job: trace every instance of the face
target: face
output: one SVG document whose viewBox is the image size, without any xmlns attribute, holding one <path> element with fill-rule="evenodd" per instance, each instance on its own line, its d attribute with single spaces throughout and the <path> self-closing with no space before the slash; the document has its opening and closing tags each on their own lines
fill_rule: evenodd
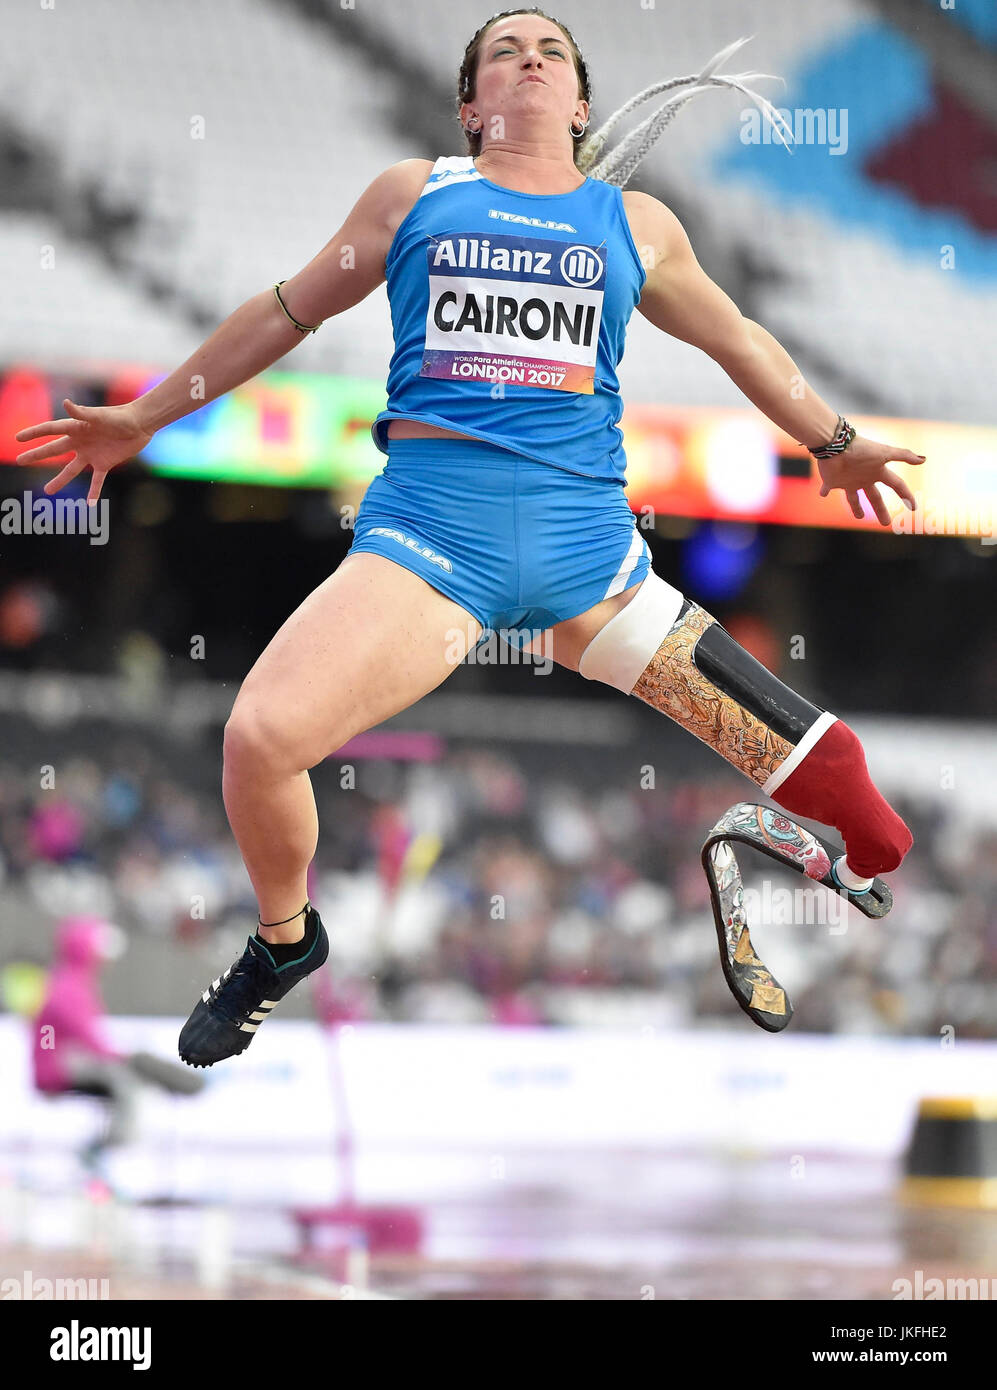
<svg viewBox="0 0 997 1390">
<path fill-rule="evenodd" d="M 581 123 L 588 119 L 589 105 L 578 96 L 579 86 L 570 43 L 555 24 L 538 16 L 512 15 L 494 25 L 484 36 L 478 52 L 474 102 L 461 107 L 461 119 L 465 124 L 472 114 L 480 117 L 483 136 L 488 137 L 491 118 L 496 115 L 514 117 L 521 114 L 536 117 L 546 115 L 566 128 L 573 119 Z"/>
</svg>

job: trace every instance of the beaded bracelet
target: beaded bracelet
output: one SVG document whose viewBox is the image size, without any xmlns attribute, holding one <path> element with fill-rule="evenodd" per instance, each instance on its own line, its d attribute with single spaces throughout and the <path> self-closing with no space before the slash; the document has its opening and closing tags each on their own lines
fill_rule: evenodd
<svg viewBox="0 0 997 1390">
<path fill-rule="evenodd" d="M 289 312 L 284 304 L 279 292 L 279 286 L 286 282 L 283 280 L 273 286 L 277 301 L 285 314 L 295 327 L 304 333 L 314 333 L 321 324 L 314 327 L 308 327 L 297 322 Z"/>
<path fill-rule="evenodd" d="M 821 460 L 835 456 L 845 451 L 857 435 L 854 427 L 850 425 L 844 417 L 839 415 L 837 421 L 836 429 L 831 441 L 825 445 L 817 448 L 808 448 L 808 452 L 816 459 Z"/>
</svg>

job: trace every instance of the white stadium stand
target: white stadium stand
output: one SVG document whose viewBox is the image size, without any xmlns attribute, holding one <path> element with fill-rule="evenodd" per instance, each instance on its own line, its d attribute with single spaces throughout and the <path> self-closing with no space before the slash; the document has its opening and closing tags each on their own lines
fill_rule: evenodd
<svg viewBox="0 0 997 1390">
<path fill-rule="evenodd" d="M 186 359 L 204 337 L 182 313 L 154 301 L 139 287 L 111 270 L 91 245 L 67 236 L 59 222 L 45 214 L 7 213 L 0 217 L 0 293 L 5 309 L 0 321 L 0 358 L 8 363 L 33 363 L 48 370 L 89 362 L 176 364 Z"/>
<path fill-rule="evenodd" d="M 383 77 L 361 72 L 327 32 L 284 7 L 247 0 L 204 6 L 196 0 L 143 0 L 142 5 L 96 0 L 81 9 L 36 10 L 20 16 L 21 44 L 0 49 L 0 113 L 56 156 L 61 177 L 72 187 L 93 180 L 109 195 L 126 193 L 129 179 L 148 217 L 128 253 L 137 273 L 157 275 L 175 286 L 179 301 L 196 303 L 220 321 L 254 293 L 298 272 L 336 232 L 356 198 L 381 170 L 414 151 L 404 148 L 385 122 Z M 390 320 L 383 288 L 294 351 L 294 369 L 385 376 L 391 353 Z M 175 354 L 154 319 L 164 311 L 138 302 L 117 351 L 172 366 Z M 92 300 L 69 302 L 79 292 L 66 289 L 64 350 L 80 351 L 71 327 L 95 312 Z M 43 83 L 23 63 L 24 52 L 44 53 L 48 76 Z M 16 334 L 4 339 L 5 356 L 17 350 Z M 25 299 L 30 300 L 35 276 L 26 272 Z M 204 139 L 191 137 L 199 118 L 204 121 Z M 42 296 L 42 317 L 52 313 L 47 294 Z M 188 352 L 206 335 L 195 334 Z"/>
<path fill-rule="evenodd" d="M 170 368 L 245 299 L 304 266 L 337 230 L 356 198 L 378 173 L 401 158 L 464 152 L 455 118 L 449 148 L 429 149 L 399 122 L 416 91 L 399 103 L 393 69 L 342 43 L 342 24 L 307 18 L 293 3 L 235 0 L 204 6 L 196 0 L 91 0 L 85 8 L 27 9 L 18 19 L 19 41 L 0 50 L 0 116 L 53 163 L 65 198 L 96 187 L 103 202 L 140 210 L 137 228 L 119 243 L 126 268 L 107 270 L 60 226 L 0 212 L 0 261 L 7 310 L 0 345 L 6 360 L 26 355 L 135 357 Z M 812 210 L 779 208 L 761 185 L 704 175 L 716 153 L 729 144 L 746 101 L 734 92 L 701 95 L 679 114 L 639 170 L 633 185 L 678 202 L 695 246 L 717 248 L 720 261 L 752 266 L 740 307 L 784 341 L 815 388 L 844 408 L 983 423 L 995 417 L 986 344 L 993 341 L 997 288 L 938 271 L 878 237 Z M 553 6 L 588 55 L 594 94 L 593 129 L 631 94 L 660 78 L 694 72 L 717 50 L 743 34 L 756 35 L 727 69 L 788 73 L 871 16 L 859 0 L 835 0 L 804 10 L 791 0 L 768 0 L 759 17 L 734 0 L 706 0 L 676 16 L 664 5 L 628 11 L 568 0 Z M 379 0 L 350 12 L 349 21 L 424 68 L 447 119 L 463 47 L 485 14 L 457 12 L 450 0 L 420 0 L 417 24 L 409 0 Z M 744 399 L 719 367 L 693 348 L 665 337 L 635 313 L 620 376 L 624 399 L 705 405 L 741 405 Z M 393 345 L 384 287 L 294 350 L 293 368 L 384 378 Z M 59 278 L 38 271 L 40 244 L 55 246 Z M 776 103 L 793 101 L 792 88 L 758 83 Z M 23 56 L 45 53 L 45 82 Z"/>
</svg>

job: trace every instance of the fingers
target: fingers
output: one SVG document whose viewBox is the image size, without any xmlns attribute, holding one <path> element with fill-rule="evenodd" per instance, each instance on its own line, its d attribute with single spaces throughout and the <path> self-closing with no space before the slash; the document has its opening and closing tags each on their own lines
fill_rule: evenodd
<svg viewBox="0 0 997 1390">
<path fill-rule="evenodd" d="M 869 502 L 878 521 L 884 526 L 889 526 L 891 522 L 890 513 L 877 485 L 874 483 L 866 486 L 863 490 Z"/>
<path fill-rule="evenodd" d="M 85 423 L 87 418 L 83 409 L 67 398 L 62 401 L 71 418 L 43 422 L 33 426 L 26 427 L 15 434 L 15 439 L 19 442 L 28 442 L 34 439 L 55 435 L 59 438 L 32 451 L 15 456 L 15 463 L 29 465 L 66 451 L 66 446 L 78 433 L 80 424 Z"/>
<path fill-rule="evenodd" d="M 883 479 L 904 501 L 911 511 L 916 510 L 917 505 L 915 496 L 905 481 L 898 475 L 888 468 L 883 468 Z"/>
<path fill-rule="evenodd" d="M 887 457 L 892 461 L 898 461 L 918 465 L 926 460 L 926 455 L 919 455 L 905 449 L 890 446 L 890 451 Z"/>
<path fill-rule="evenodd" d="M 65 418 L 44 422 L 22 429 L 15 434 L 15 439 L 19 442 L 27 442 L 33 439 L 55 434 L 65 434 L 67 429 L 81 422 L 87 422 L 87 409 L 77 405 L 68 398 L 64 398 L 63 405 L 71 418 Z"/>
<path fill-rule="evenodd" d="M 858 492 L 854 490 L 847 490 L 845 494 L 853 515 L 857 520 L 864 520 L 864 514 Z"/>
<path fill-rule="evenodd" d="M 75 454 L 73 460 L 66 464 L 58 474 L 44 484 L 43 491 L 49 495 L 60 490 L 77 476 L 86 465 Z"/>
<path fill-rule="evenodd" d="M 74 447 L 68 434 L 62 436 L 46 444 L 16 456 L 15 463 L 22 466 L 30 466 L 65 453 Z"/>
<path fill-rule="evenodd" d="M 105 471 L 99 472 L 95 469 L 93 472 L 87 499 L 88 505 L 94 505 L 100 497 L 103 482 L 107 475 Z"/>
<path fill-rule="evenodd" d="M 44 422 L 18 431 L 15 437 L 21 443 L 55 434 L 57 437 L 44 444 L 15 456 L 15 464 L 22 466 L 34 466 L 70 452 L 70 456 L 58 474 L 44 484 L 43 491 L 50 495 L 59 491 L 76 478 L 88 464 L 78 456 L 73 439 L 79 439 L 81 426 L 87 419 L 86 409 L 65 397 L 63 404 L 71 418 Z M 95 503 L 99 498 L 106 471 L 99 473 L 94 469 L 87 500 L 89 505 Z"/>
<path fill-rule="evenodd" d="M 26 442 L 32 439 L 65 432 L 66 427 L 74 425 L 75 420 L 64 418 L 59 420 L 44 422 L 30 427 L 26 427 L 15 434 L 15 439 L 20 442 Z"/>
</svg>

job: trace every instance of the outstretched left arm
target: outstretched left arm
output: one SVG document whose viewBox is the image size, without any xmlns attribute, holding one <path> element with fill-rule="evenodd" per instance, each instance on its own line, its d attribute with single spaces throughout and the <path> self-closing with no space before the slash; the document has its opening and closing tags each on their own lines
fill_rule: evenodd
<svg viewBox="0 0 997 1390">
<path fill-rule="evenodd" d="M 778 426 L 807 447 L 819 448 L 833 437 L 839 416 L 805 382 L 797 366 L 775 338 L 757 323 L 743 317 L 736 305 L 702 270 L 680 221 L 660 202 L 644 193 L 626 192 L 626 209 L 641 231 L 634 236 L 647 275 L 639 305 L 640 312 L 659 329 L 702 350 L 717 362 L 750 401 Z M 890 514 L 876 484 L 886 483 L 914 510 L 915 497 L 903 479 L 885 465 L 890 461 L 920 464 L 924 456 L 857 435 L 844 453 L 817 463 L 822 480 L 821 497 L 841 487 L 856 518 L 864 517 L 859 493 L 863 491 L 881 525 L 890 525 Z"/>
</svg>

